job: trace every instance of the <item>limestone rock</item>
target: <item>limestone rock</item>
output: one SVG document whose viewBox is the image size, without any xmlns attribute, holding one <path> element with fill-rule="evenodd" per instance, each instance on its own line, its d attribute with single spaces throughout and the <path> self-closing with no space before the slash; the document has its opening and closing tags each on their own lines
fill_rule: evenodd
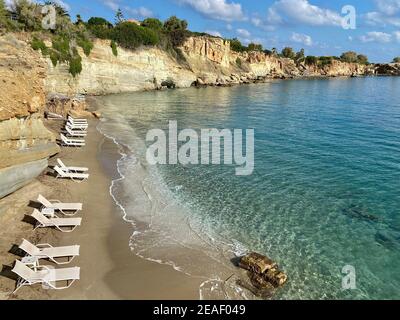
<svg viewBox="0 0 400 320">
<path fill-rule="evenodd" d="M 25 163 L 5 168 L 0 170 L 0 198 L 1 198 L 19 189 L 27 184 L 42 173 L 44 169 L 49 165 L 47 159 L 43 159 L 37 161 Z"/>
<path fill-rule="evenodd" d="M 0 122 L 0 169 L 9 166 L 46 158 L 59 152 L 59 148 L 55 142 L 56 140 L 55 135 L 46 128 L 43 123 L 41 118 L 37 115 L 34 115 L 28 118 L 22 119 L 14 118 Z"/>
</svg>

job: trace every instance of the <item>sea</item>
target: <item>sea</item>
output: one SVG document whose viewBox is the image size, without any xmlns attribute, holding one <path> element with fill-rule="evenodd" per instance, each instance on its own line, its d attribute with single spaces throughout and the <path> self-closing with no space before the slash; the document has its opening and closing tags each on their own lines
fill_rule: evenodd
<svg viewBox="0 0 400 320">
<path fill-rule="evenodd" d="M 247 276 L 234 265 L 238 257 L 254 250 L 273 259 L 288 276 L 287 284 L 271 293 L 270 299 L 400 299 L 400 77 L 350 78 L 275 80 L 260 84 L 224 87 L 193 88 L 111 95 L 96 98 L 103 117 L 97 129 L 117 144 L 121 156 L 116 165 L 119 175 L 112 182 L 110 192 L 119 208 L 122 218 L 132 225 L 132 234 L 129 244 L 133 254 L 155 262 L 169 265 L 178 271 L 203 280 L 198 292 L 202 299 L 258 299 L 253 293 L 239 284 Z M 192 129 L 199 133 L 201 129 L 254 129 L 254 172 L 247 176 L 235 175 L 236 166 L 231 164 L 149 164 L 145 154 L 152 142 L 145 140 L 149 130 L 159 129 L 167 131 L 170 121 L 176 121 L 179 130 Z"/>
</svg>

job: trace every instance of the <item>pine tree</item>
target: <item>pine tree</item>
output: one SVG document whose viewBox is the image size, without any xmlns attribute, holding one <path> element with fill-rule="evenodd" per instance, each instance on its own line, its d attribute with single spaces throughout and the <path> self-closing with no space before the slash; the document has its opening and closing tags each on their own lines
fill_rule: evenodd
<svg viewBox="0 0 400 320">
<path fill-rule="evenodd" d="M 115 18 L 115 23 L 117 24 L 121 23 L 125 20 L 122 10 L 119 8 L 116 13 Z"/>
</svg>

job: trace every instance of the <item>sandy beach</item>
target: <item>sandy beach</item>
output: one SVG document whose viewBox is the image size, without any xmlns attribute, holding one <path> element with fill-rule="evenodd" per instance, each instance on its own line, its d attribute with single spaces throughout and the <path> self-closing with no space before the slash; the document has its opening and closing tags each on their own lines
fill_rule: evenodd
<svg viewBox="0 0 400 320">
<path fill-rule="evenodd" d="M 55 164 L 56 159 L 60 158 L 68 165 L 85 166 L 90 168 L 90 179 L 82 183 L 55 179 L 51 169 L 29 185 L 0 201 L 1 214 L 0 218 L 1 232 L 0 254 L 2 267 L 0 275 L 0 299 L 162 299 L 199 299 L 199 289 L 202 279 L 189 277 L 168 266 L 150 262 L 134 255 L 130 250 L 128 243 L 133 228 L 123 220 L 121 211 L 114 203 L 109 191 L 111 180 L 116 174 L 116 161 L 119 156 L 117 146 L 96 130 L 97 120 L 91 119 L 85 147 L 80 149 L 62 148 L 62 152 L 50 160 L 50 167 Z M 80 244 L 81 248 L 80 257 L 74 260 L 70 266 L 80 266 L 82 278 L 67 290 L 57 291 L 43 290 L 40 285 L 22 288 L 15 295 L 9 294 L 15 289 L 16 277 L 11 271 L 13 263 L 20 253 L 15 251 L 15 246 L 20 244 L 22 238 L 38 243 L 49 243 L 56 246 Z M 77 216 L 84 218 L 81 226 L 72 233 L 62 233 L 58 231 L 46 229 L 33 230 L 33 225 L 28 216 L 32 211 L 33 202 L 40 193 L 50 199 L 57 199 L 67 202 L 82 202 L 84 206 L 82 213 Z M 61 122 L 49 122 L 45 124 L 56 132 L 61 128 Z"/>
</svg>

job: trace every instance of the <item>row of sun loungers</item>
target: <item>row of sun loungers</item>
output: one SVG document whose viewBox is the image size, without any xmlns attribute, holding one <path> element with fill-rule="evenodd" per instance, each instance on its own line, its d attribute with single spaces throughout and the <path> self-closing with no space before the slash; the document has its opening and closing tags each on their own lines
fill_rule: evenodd
<svg viewBox="0 0 400 320">
<path fill-rule="evenodd" d="M 65 265 L 71 263 L 80 253 L 80 245 L 58 247 L 54 247 L 49 244 L 39 244 L 35 245 L 23 238 L 20 248 L 27 255 L 20 260 L 16 260 L 15 265 L 12 271 L 19 276 L 14 294 L 23 286 L 29 286 L 37 284 L 41 284 L 47 288 L 59 290 L 69 288 L 75 281 L 80 279 L 80 267 L 64 268 L 55 268 L 51 266 L 39 264 L 41 260 L 47 260 L 57 265 Z M 36 222 L 35 230 L 38 228 L 54 228 L 64 233 L 72 232 L 82 224 L 82 218 L 73 217 L 83 210 L 83 203 L 64 203 L 58 200 L 48 200 L 43 195 L 39 195 L 36 201 L 40 204 L 40 208 L 35 208 L 31 216 Z M 61 139 L 62 145 L 69 146 L 84 146 L 86 142 L 82 139 L 77 139 L 77 137 L 85 138 L 87 134 L 88 122 L 84 119 L 75 119 L 68 117 L 64 133 L 66 134 L 61 133 Z M 63 178 L 70 179 L 74 181 L 81 182 L 89 178 L 89 168 L 68 166 L 64 164 L 62 160 L 57 159 L 57 164 L 54 168 L 57 175 L 56 178 Z"/>
<path fill-rule="evenodd" d="M 85 139 L 84 139 L 87 135 L 88 123 L 86 119 L 75 119 L 70 116 L 68 117 L 64 130 L 60 135 L 62 145 L 70 147 L 81 147 L 85 146 Z"/>
<path fill-rule="evenodd" d="M 36 284 L 46 285 L 47 288 L 59 290 L 69 288 L 75 281 L 80 279 L 80 267 L 57 269 L 44 265 L 40 265 L 40 260 L 44 259 L 52 262 L 58 265 L 65 265 L 71 263 L 80 253 L 80 245 L 58 247 L 54 247 L 49 244 L 41 244 L 35 245 L 27 240 L 23 239 L 19 248 L 27 254 L 21 261 L 17 260 L 12 271 L 19 276 L 14 294 L 23 286 L 30 286 Z M 31 217 L 36 220 L 36 225 L 35 229 L 40 228 L 54 227 L 62 232 L 71 232 L 81 225 L 82 218 L 71 218 L 83 209 L 82 203 L 63 203 L 58 200 L 47 200 L 44 196 L 39 195 L 36 201 L 41 205 L 40 209 L 34 209 Z M 58 217 L 56 213 L 70 217 Z M 66 285 L 59 285 L 62 281 Z"/>
</svg>

